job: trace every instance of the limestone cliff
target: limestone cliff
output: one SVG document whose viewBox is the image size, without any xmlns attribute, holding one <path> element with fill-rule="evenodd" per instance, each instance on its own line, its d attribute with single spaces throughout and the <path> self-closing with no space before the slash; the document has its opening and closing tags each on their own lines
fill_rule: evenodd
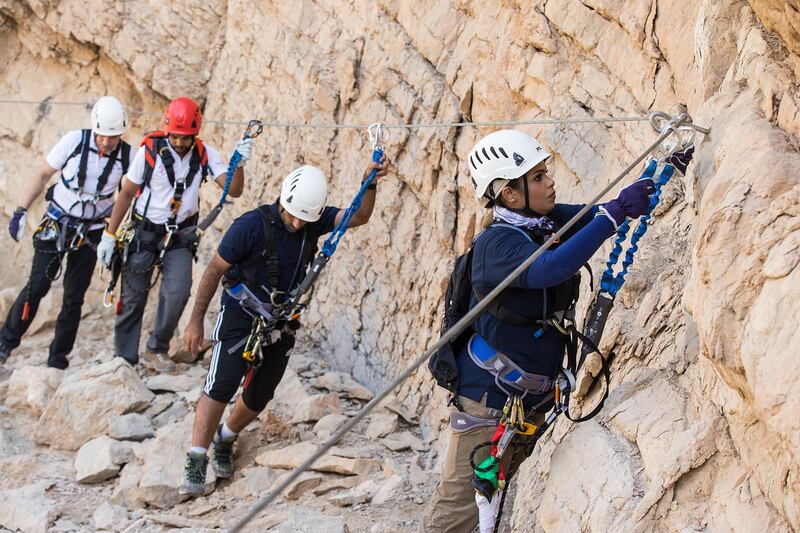
<svg viewBox="0 0 800 533">
<path fill-rule="evenodd" d="M 422 123 L 476 120 L 639 115 L 685 103 L 697 123 L 713 129 L 700 143 L 688 177 L 672 181 L 612 316 L 603 348 L 614 353 L 612 393 L 600 417 L 579 427 L 562 420 L 523 469 L 511 524 L 518 531 L 634 530 L 721 531 L 800 529 L 800 374 L 796 317 L 800 312 L 800 186 L 798 182 L 800 121 L 798 3 L 763 0 L 646 0 L 344 1 L 339 0 L 132 2 L 0 0 L 0 99 L 90 102 L 106 92 L 117 95 L 129 108 L 142 110 L 128 139 L 155 127 L 167 99 L 186 93 L 203 102 L 207 119 L 319 123 Z M 381 184 L 376 213 L 369 225 L 347 235 L 317 290 L 305 325 L 308 337 L 333 365 L 379 387 L 436 339 L 444 282 L 452 258 L 467 246 L 483 214 L 473 200 L 463 156 L 486 129 L 392 129 L 388 150 L 395 172 Z M 276 198 L 281 177 L 301 162 L 318 165 L 331 175 L 334 203 L 345 204 L 352 195 L 371 152 L 363 130 L 269 128 L 258 141 L 256 159 L 248 165 L 247 195 L 216 222 L 220 229 L 245 209 Z M 645 123 L 524 127 L 555 153 L 553 167 L 560 202 L 586 200 L 655 138 Z M 61 132 L 85 124 L 86 106 L 25 106 L 0 103 L 0 186 L 6 223 L 23 183 Z M 398 393 L 398 399 L 439 430 L 444 396 L 421 370 Z M 2 295 L 6 304 L 27 276 L 30 247 L 14 245 L 3 230 Z M 203 138 L 228 153 L 243 126 L 207 123 Z M 202 257 L 208 258 L 220 233 L 207 234 Z M 217 193 L 209 187 L 204 196 L 209 205 Z"/>
</svg>

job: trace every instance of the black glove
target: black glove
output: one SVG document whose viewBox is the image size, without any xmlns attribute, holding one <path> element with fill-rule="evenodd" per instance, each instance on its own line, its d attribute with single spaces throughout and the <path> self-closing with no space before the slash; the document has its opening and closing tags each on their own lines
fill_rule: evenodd
<svg viewBox="0 0 800 533">
<path fill-rule="evenodd" d="M 689 147 L 679 152 L 674 153 L 665 159 L 665 162 L 675 167 L 675 168 L 681 175 L 685 175 L 687 169 L 689 164 L 693 158 L 694 150 L 694 145 L 689 145 Z"/>
</svg>

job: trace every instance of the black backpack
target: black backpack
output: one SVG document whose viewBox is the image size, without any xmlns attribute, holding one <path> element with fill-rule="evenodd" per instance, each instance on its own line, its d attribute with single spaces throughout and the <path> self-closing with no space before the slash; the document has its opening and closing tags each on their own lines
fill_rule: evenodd
<svg viewBox="0 0 800 533">
<path fill-rule="evenodd" d="M 440 336 L 459 321 L 469 311 L 472 292 L 472 284 L 470 275 L 472 263 L 472 246 L 467 252 L 457 257 L 454 267 L 449 279 L 445 295 L 444 314 L 440 330 Z M 448 390 L 455 396 L 458 385 L 458 368 L 456 362 L 456 355 L 464 348 L 474 332 L 472 326 L 467 326 L 461 333 L 432 354 L 428 362 L 428 367 L 438 385 Z"/>
</svg>

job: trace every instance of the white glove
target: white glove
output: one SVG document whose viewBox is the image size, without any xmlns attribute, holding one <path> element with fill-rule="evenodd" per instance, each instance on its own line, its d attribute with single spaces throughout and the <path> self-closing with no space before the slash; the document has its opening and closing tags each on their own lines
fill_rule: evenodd
<svg viewBox="0 0 800 533">
<path fill-rule="evenodd" d="M 116 245 L 116 236 L 110 233 L 106 230 L 104 230 L 100 242 L 97 247 L 97 256 L 100 261 L 106 268 L 110 268 L 112 258 Z"/>
<path fill-rule="evenodd" d="M 241 157 L 240 158 L 237 167 L 243 167 L 246 163 L 251 157 L 252 151 L 252 147 L 255 139 L 251 138 L 247 138 L 238 141 L 235 147 L 235 151 L 238 151 Z"/>
</svg>

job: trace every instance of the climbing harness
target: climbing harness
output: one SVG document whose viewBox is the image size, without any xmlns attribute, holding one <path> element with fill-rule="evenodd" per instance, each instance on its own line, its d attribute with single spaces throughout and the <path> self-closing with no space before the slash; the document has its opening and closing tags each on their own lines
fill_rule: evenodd
<svg viewBox="0 0 800 533">
<path fill-rule="evenodd" d="M 631 228 L 631 221 L 627 219 L 619 226 L 613 248 L 606 263 L 606 268 L 601 277 L 599 291 L 587 314 L 585 334 L 595 345 L 599 345 L 608 316 L 614 304 L 615 297 L 623 285 L 628 271 L 634 260 L 634 255 L 638 250 L 638 243 L 647 231 L 652 212 L 659 203 L 662 189 L 674 174 L 676 167 L 666 162 L 672 155 L 687 150 L 693 146 L 696 131 L 704 130 L 692 125 L 678 125 L 677 119 L 664 113 L 656 112 L 651 115 L 650 125 L 659 133 L 668 135 L 655 151 L 655 157 L 649 161 L 640 179 L 653 179 L 655 190 L 651 197 L 646 213 L 638 219 L 638 224 L 630 237 L 630 243 L 624 255 L 619 272 L 615 274 L 614 270 L 623 254 L 623 248 Z M 582 348 L 581 361 L 590 353 L 597 351 L 591 346 L 585 344 Z M 601 364 L 605 364 L 605 358 L 601 355 Z"/>
<path fill-rule="evenodd" d="M 182 202 L 183 193 L 188 188 L 199 171 L 204 182 L 209 171 L 207 150 L 201 140 L 197 138 L 191 150 L 189 169 L 186 177 L 176 178 L 174 168 L 174 158 L 168 146 L 167 133 L 160 131 L 155 131 L 146 135 L 140 145 L 145 147 L 145 167 L 142 181 L 137 190 L 126 220 L 117 230 L 117 240 L 109 269 L 111 277 L 104 293 L 103 305 L 107 308 L 112 307 L 114 300 L 114 294 L 119 278 L 126 274 L 146 274 L 157 268 L 157 274 L 147 287 L 139 292 L 148 292 L 159 281 L 164 255 L 170 248 L 180 245 L 189 248 L 195 258 L 198 239 L 191 235 L 181 235 L 176 239 L 175 234 L 196 225 L 198 218 L 196 214 L 177 224 L 177 219 Z M 149 187 L 158 157 L 161 157 L 167 177 L 174 190 L 167 222 L 163 224 L 152 223 L 146 217 L 151 197 L 149 195 L 141 215 L 136 210 L 136 206 L 146 188 Z M 156 254 L 153 263 L 132 272 L 128 266 L 128 259 L 131 252 L 136 252 L 148 249 Z M 115 311 L 119 316 L 123 308 L 121 293 Z"/>
<path fill-rule="evenodd" d="M 106 217 L 110 214 L 110 207 L 102 213 L 97 213 L 97 202 L 113 197 L 114 191 L 104 194 L 102 192 L 105 187 L 117 161 L 122 165 L 122 175 L 126 175 L 129 164 L 130 146 L 124 141 L 120 139 L 114 150 L 107 154 L 107 162 L 98 178 L 95 189 L 88 200 L 83 200 L 84 187 L 87 177 L 87 170 L 89 153 L 93 151 L 103 155 L 95 149 L 91 147 L 92 129 L 82 129 L 81 134 L 81 141 L 68 157 L 62 166 L 60 180 L 63 185 L 77 196 L 77 200 L 67 209 L 58 206 L 69 215 L 76 205 L 80 205 L 81 211 L 80 219 L 91 222 L 95 222 Z M 76 174 L 69 180 L 64 176 L 63 172 L 70 160 L 80 155 Z M 46 198 L 52 201 L 54 185 L 47 190 Z M 87 216 L 87 207 L 91 207 L 91 214 Z"/>
<path fill-rule="evenodd" d="M 357 413 L 341 426 L 339 430 L 320 446 L 272 490 L 258 501 L 228 530 L 233 533 L 238 532 L 270 504 L 303 473 L 333 447 L 348 432 L 403 382 L 407 379 L 440 348 L 455 338 L 484 311 L 510 284 L 527 270 L 530 266 L 593 208 L 609 191 L 635 168 L 669 136 L 672 132 L 663 132 L 652 144 L 570 219 L 486 295 L 478 301 L 472 309 L 443 334 L 438 340 L 416 359 Z M 534 434 L 532 439 L 538 439 L 559 415 L 551 412 Z M 682 115 L 675 118 L 674 127 L 682 126 L 688 119 L 688 115 Z M 710 130 L 692 125 L 695 130 L 706 133 Z M 561 397 L 555 403 L 561 403 Z"/>
<path fill-rule="evenodd" d="M 213 223 L 220 213 L 225 204 L 230 202 L 227 201 L 227 197 L 232 181 L 235 172 L 241 159 L 241 154 L 235 149 L 228 164 L 226 179 L 220 199 L 208 214 L 198 225 L 198 232 L 204 232 Z M 257 120 L 250 120 L 244 134 L 243 139 L 256 138 L 262 133 L 263 129 L 262 121 Z"/>
<path fill-rule="evenodd" d="M 353 216 L 359 209 L 364 195 L 370 189 L 378 170 L 373 169 L 358 191 L 339 223 L 327 239 L 302 280 L 295 289 L 286 294 L 276 290 L 277 282 L 277 261 L 268 259 L 266 267 L 268 276 L 272 273 L 269 291 L 270 302 L 263 302 L 239 278 L 226 275 L 223 285 L 230 296 L 238 300 L 242 308 L 254 318 L 250 334 L 229 349 L 229 353 L 234 353 L 244 345 L 242 356 L 248 367 L 242 387 L 246 390 L 262 362 L 262 347 L 279 342 L 283 334 L 292 335 L 306 306 L 299 300 L 308 292 L 335 251 L 339 241 L 346 231 Z M 387 133 L 378 122 L 367 129 L 373 149 L 372 160 L 378 163 L 382 160 L 385 143 L 388 139 Z M 316 243 L 318 235 L 308 235 L 310 225 L 305 225 L 299 261 L 290 286 L 294 285 L 302 265 L 306 264 L 304 258 L 308 246 Z M 265 224 L 264 229 L 266 238 L 274 237 L 274 232 Z M 264 256 L 269 248 L 274 254 L 274 243 L 265 246 Z M 262 219 L 266 218 L 262 209 Z"/>
</svg>

